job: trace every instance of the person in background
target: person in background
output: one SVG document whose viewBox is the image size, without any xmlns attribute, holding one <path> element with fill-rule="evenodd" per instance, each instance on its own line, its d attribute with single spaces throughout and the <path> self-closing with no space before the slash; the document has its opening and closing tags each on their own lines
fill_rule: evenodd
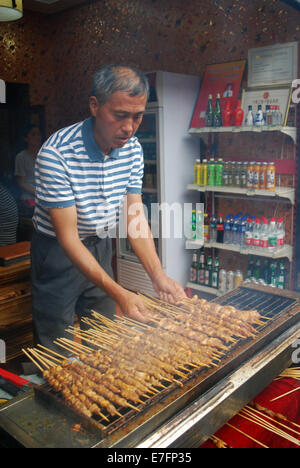
<svg viewBox="0 0 300 468">
<path fill-rule="evenodd" d="M 116 303 L 124 315 L 140 321 L 149 321 L 149 315 L 140 296 L 123 288 L 113 278 L 112 263 L 112 233 L 118 222 L 123 205 L 129 242 L 152 281 L 155 290 L 160 298 L 174 303 L 185 296 L 183 288 L 165 274 L 157 254 L 149 226 L 144 214 L 141 196 L 143 173 L 143 151 L 138 139 L 134 136 L 142 120 L 146 106 L 149 90 L 147 78 L 136 68 L 119 65 L 106 65 L 95 74 L 92 95 L 89 100 L 90 117 L 83 121 L 58 131 L 43 144 L 36 161 L 36 203 L 33 221 L 35 228 L 31 245 L 33 312 L 36 341 L 55 350 L 54 339 L 65 335 L 65 329 L 74 322 L 75 313 L 79 319 L 90 314 L 93 309 L 113 319 Z M 140 228 L 141 236 L 132 228 L 136 223 Z"/>
<path fill-rule="evenodd" d="M 24 130 L 23 137 L 25 148 L 21 152 L 17 154 L 15 162 L 15 171 L 14 171 L 18 185 L 21 189 L 20 204 L 20 214 L 30 218 L 33 215 L 35 195 L 35 185 L 34 168 L 37 154 L 41 146 L 42 140 L 40 129 L 36 125 L 30 124 Z"/>
<path fill-rule="evenodd" d="M 0 183 L 0 246 L 4 246 L 16 243 L 17 239 L 17 233 L 19 218 L 18 213 L 18 209 L 17 204 L 14 198 L 6 188 L 3 184 Z"/>
</svg>

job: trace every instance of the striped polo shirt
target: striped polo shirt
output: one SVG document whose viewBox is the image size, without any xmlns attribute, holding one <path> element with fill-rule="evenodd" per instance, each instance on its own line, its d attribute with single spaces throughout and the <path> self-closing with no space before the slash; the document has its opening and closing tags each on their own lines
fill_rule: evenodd
<svg viewBox="0 0 300 468">
<path fill-rule="evenodd" d="M 136 137 L 132 137 L 122 148 L 113 149 L 108 156 L 104 156 L 94 138 L 93 131 L 93 116 L 84 121 L 60 130 L 52 135 L 43 145 L 37 157 L 35 166 L 36 204 L 33 220 L 36 230 L 41 233 L 51 237 L 55 236 L 48 209 L 76 206 L 78 232 L 81 239 L 96 235 L 101 236 L 105 231 L 113 229 L 118 221 L 121 206 L 127 193 L 141 193 L 144 163 L 142 148 Z"/>
</svg>

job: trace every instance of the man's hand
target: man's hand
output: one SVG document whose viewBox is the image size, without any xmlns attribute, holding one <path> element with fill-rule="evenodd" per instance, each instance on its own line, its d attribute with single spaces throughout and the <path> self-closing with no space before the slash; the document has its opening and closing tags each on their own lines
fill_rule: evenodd
<svg viewBox="0 0 300 468">
<path fill-rule="evenodd" d="M 125 291 L 125 293 L 121 295 L 119 299 L 118 298 L 118 303 L 124 315 L 135 320 L 145 323 L 149 322 L 151 318 L 150 314 L 143 302 L 141 298 L 136 294 L 129 291 Z"/>
<path fill-rule="evenodd" d="M 161 300 L 174 304 L 180 300 L 186 297 L 184 290 L 181 285 L 174 280 L 170 278 L 161 270 L 153 276 L 152 281 L 154 288 Z"/>
</svg>

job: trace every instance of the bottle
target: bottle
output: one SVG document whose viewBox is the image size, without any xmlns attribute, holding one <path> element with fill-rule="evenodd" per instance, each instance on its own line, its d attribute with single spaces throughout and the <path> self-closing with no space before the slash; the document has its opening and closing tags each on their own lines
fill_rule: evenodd
<svg viewBox="0 0 300 468">
<path fill-rule="evenodd" d="M 268 248 L 269 230 L 269 226 L 268 219 L 264 217 L 263 216 L 262 220 L 260 236 L 260 249 L 264 249 L 267 253 Z"/>
<path fill-rule="evenodd" d="M 201 210 L 197 210 L 196 215 L 196 239 L 200 241 L 202 241 L 204 240 L 203 231 L 203 213 Z"/>
<path fill-rule="evenodd" d="M 242 249 L 245 245 L 245 238 L 247 226 L 247 217 L 245 216 L 240 219 L 239 231 L 239 235 L 240 239 L 239 238 L 240 246 Z"/>
<path fill-rule="evenodd" d="M 279 272 L 277 280 L 277 287 L 280 289 L 285 289 L 286 287 L 286 274 L 284 264 L 283 260 L 282 262 L 281 260 L 279 268 Z"/>
<path fill-rule="evenodd" d="M 277 245 L 277 233 L 276 218 L 274 217 L 272 217 L 270 221 L 268 235 L 268 250 L 269 252 L 273 252 L 276 251 Z"/>
<path fill-rule="evenodd" d="M 284 218 L 278 218 L 277 221 L 277 250 L 278 250 L 284 247 L 285 243 L 285 225 L 283 219 Z"/>
<path fill-rule="evenodd" d="M 223 215 L 224 214 L 220 213 L 217 220 L 217 234 L 216 241 L 219 243 L 223 243 L 224 237 L 224 222 Z"/>
<path fill-rule="evenodd" d="M 190 282 L 196 283 L 197 282 L 198 272 L 198 264 L 197 255 L 198 254 L 194 253 L 192 259 L 192 263 L 190 269 Z"/>
<path fill-rule="evenodd" d="M 267 106 L 265 107 L 267 107 L 266 114 L 266 125 L 268 126 L 272 126 L 272 113 L 270 108 L 271 106 L 269 105 Z"/>
<path fill-rule="evenodd" d="M 238 99 L 237 104 L 234 113 L 234 126 L 242 126 L 244 117 L 244 112 L 242 108 L 241 107 L 241 101 L 239 100 Z"/>
<path fill-rule="evenodd" d="M 200 159 L 196 159 L 194 166 L 194 185 L 200 185 Z"/>
<path fill-rule="evenodd" d="M 237 163 L 234 161 L 232 161 L 231 164 L 231 186 L 235 187 L 236 185 L 236 171 Z"/>
<path fill-rule="evenodd" d="M 234 184 L 236 187 L 240 187 L 241 183 L 240 179 L 241 173 L 241 168 L 242 164 L 241 162 L 237 162 L 235 165 L 235 180 Z"/>
<path fill-rule="evenodd" d="M 246 228 L 244 241 L 245 247 L 251 249 L 253 246 L 253 222 L 251 218 L 248 218 Z"/>
<path fill-rule="evenodd" d="M 226 244 L 231 244 L 231 226 L 232 228 L 231 219 L 231 215 L 227 215 L 224 222 L 224 232 L 223 243 Z"/>
<path fill-rule="evenodd" d="M 201 185 L 204 186 L 208 185 L 208 164 L 207 159 L 203 159 L 202 166 L 202 171 L 201 173 L 202 177 L 201 181 Z"/>
<path fill-rule="evenodd" d="M 260 171 L 261 163 L 259 162 L 255 162 L 254 164 L 253 181 L 252 188 L 254 189 L 258 189 L 260 184 Z"/>
<path fill-rule="evenodd" d="M 248 164 L 247 162 L 243 162 L 242 164 L 241 162 L 240 173 L 240 187 L 242 188 L 246 188 L 247 186 L 247 172 Z"/>
<path fill-rule="evenodd" d="M 217 219 L 215 214 L 212 214 L 211 218 L 210 219 L 210 242 L 216 242 L 217 234 Z"/>
<path fill-rule="evenodd" d="M 253 187 L 254 168 L 254 166 L 253 162 L 249 162 L 247 168 L 247 187 L 248 189 L 252 189 Z"/>
<path fill-rule="evenodd" d="M 271 262 L 270 269 L 270 281 L 269 285 L 272 287 L 277 287 L 277 277 L 276 264 L 275 262 Z"/>
<path fill-rule="evenodd" d="M 264 124 L 264 118 L 263 114 L 262 107 L 261 105 L 258 105 L 258 108 L 255 119 L 255 125 L 258 126 L 263 126 Z"/>
<path fill-rule="evenodd" d="M 257 259 L 254 266 L 253 275 L 254 278 L 257 282 L 260 279 L 261 275 L 261 262 L 259 258 L 257 258 Z"/>
<path fill-rule="evenodd" d="M 228 170 L 227 168 L 228 174 L 228 186 L 232 186 L 233 184 L 233 178 L 232 167 L 232 163 L 230 160 L 228 163 Z"/>
<path fill-rule="evenodd" d="M 223 126 L 231 126 L 232 114 L 231 106 L 230 105 L 230 101 L 228 100 L 226 100 L 225 111 L 224 109 L 223 118 Z"/>
<path fill-rule="evenodd" d="M 281 126 L 282 124 L 282 114 L 280 110 L 280 105 L 277 105 L 277 125 Z"/>
<path fill-rule="evenodd" d="M 251 256 L 250 256 L 248 264 L 247 275 L 247 279 L 253 280 L 251 279 L 253 279 L 254 271 L 254 258 Z"/>
<path fill-rule="evenodd" d="M 191 224 L 191 239 L 196 239 L 196 210 L 194 209 L 192 209 Z"/>
<path fill-rule="evenodd" d="M 228 186 L 229 175 L 228 173 L 229 163 L 227 162 L 225 162 L 223 166 L 222 177 L 222 185 L 224 186 Z"/>
<path fill-rule="evenodd" d="M 240 243 L 239 234 L 239 226 L 240 224 L 239 215 L 235 215 L 233 219 L 232 227 L 231 232 L 232 230 L 232 244 L 237 245 L 241 244 Z"/>
<path fill-rule="evenodd" d="M 220 157 L 215 165 L 215 185 L 218 186 L 222 186 L 223 168 L 223 161 Z"/>
<path fill-rule="evenodd" d="M 218 92 L 216 99 L 214 111 L 213 116 L 213 126 L 216 127 L 222 127 L 222 115 L 220 101 L 220 95 Z"/>
<path fill-rule="evenodd" d="M 204 285 L 205 279 L 205 256 L 203 251 L 201 251 L 200 255 L 198 273 L 198 278 L 197 282 L 200 284 Z"/>
<path fill-rule="evenodd" d="M 261 164 L 260 171 L 260 179 L 259 188 L 262 189 L 266 190 L 267 174 L 267 169 L 268 163 L 265 162 Z"/>
<path fill-rule="evenodd" d="M 215 163 L 214 159 L 211 158 L 208 165 L 208 185 L 211 186 L 215 186 Z"/>
<path fill-rule="evenodd" d="M 204 232 L 204 242 L 209 242 L 210 238 L 210 224 L 209 217 L 207 213 L 205 213 L 204 216 L 204 224 L 203 228 Z"/>
<path fill-rule="evenodd" d="M 212 127 L 213 125 L 213 109 L 212 96 L 211 93 L 208 97 L 208 101 L 206 115 L 206 127 Z"/>
<path fill-rule="evenodd" d="M 269 262 L 266 258 L 264 262 L 262 277 L 263 281 L 263 284 L 268 285 L 270 284 L 270 269 Z"/>
<path fill-rule="evenodd" d="M 266 189 L 269 190 L 275 190 L 276 184 L 275 163 L 269 163 L 267 166 L 267 172 Z"/>
<path fill-rule="evenodd" d="M 211 286 L 214 288 L 218 289 L 219 285 L 219 261 L 217 257 L 215 259 L 213 268 L 212 273 L 212 281 Z"/>
<path fill-rule="evenodd" d="M 252 108 L 252 105 L 249 105 L 248 108 L 248 112 L 245 121 L 245 125 L 248 126 L 254 126 L 255 122 L 254 116 Z"/>
<path fill-rule="evenodd" d="M 260 247 L 260 234 L 261 228 L 260 219 L 256 218 L 255 221 L 253 229 L 253 248 L 255 249 L 259 249 Z"/>
<path fill-rule="evenodd" d="M 212 258 L 210 255 L 207 260 L 207 264 L 205 272 L 205 285 L 211 287 L 212 285 Z"/>
</svg>

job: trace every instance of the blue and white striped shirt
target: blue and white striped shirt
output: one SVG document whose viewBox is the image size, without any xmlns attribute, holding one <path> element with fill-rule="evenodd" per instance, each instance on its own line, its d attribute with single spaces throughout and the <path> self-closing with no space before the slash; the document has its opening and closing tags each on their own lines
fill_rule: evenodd
<svg viewBox="0 0 300 468">
<path fill-rule="evenodd" d="M 33 220 L 36 231 L 55 238 L 55 233 L 51 221 L 48 209 L 76 206 L 78 232 L 81 239 L 91 236 L 99 235 L 103 231 L 114 228 L 119 218 L 119 210 L 127 193 L 141 193 L 144 164 L 142 148 L 137 138 L 133 136 L 121 149 L 113 149 L 108 156 L 104 156 L 94 138 L 93 131 L 93 117 L 54 133 L 43 145 L 37 157 L 35 166 L 36 204 Z"/>
</svg>

